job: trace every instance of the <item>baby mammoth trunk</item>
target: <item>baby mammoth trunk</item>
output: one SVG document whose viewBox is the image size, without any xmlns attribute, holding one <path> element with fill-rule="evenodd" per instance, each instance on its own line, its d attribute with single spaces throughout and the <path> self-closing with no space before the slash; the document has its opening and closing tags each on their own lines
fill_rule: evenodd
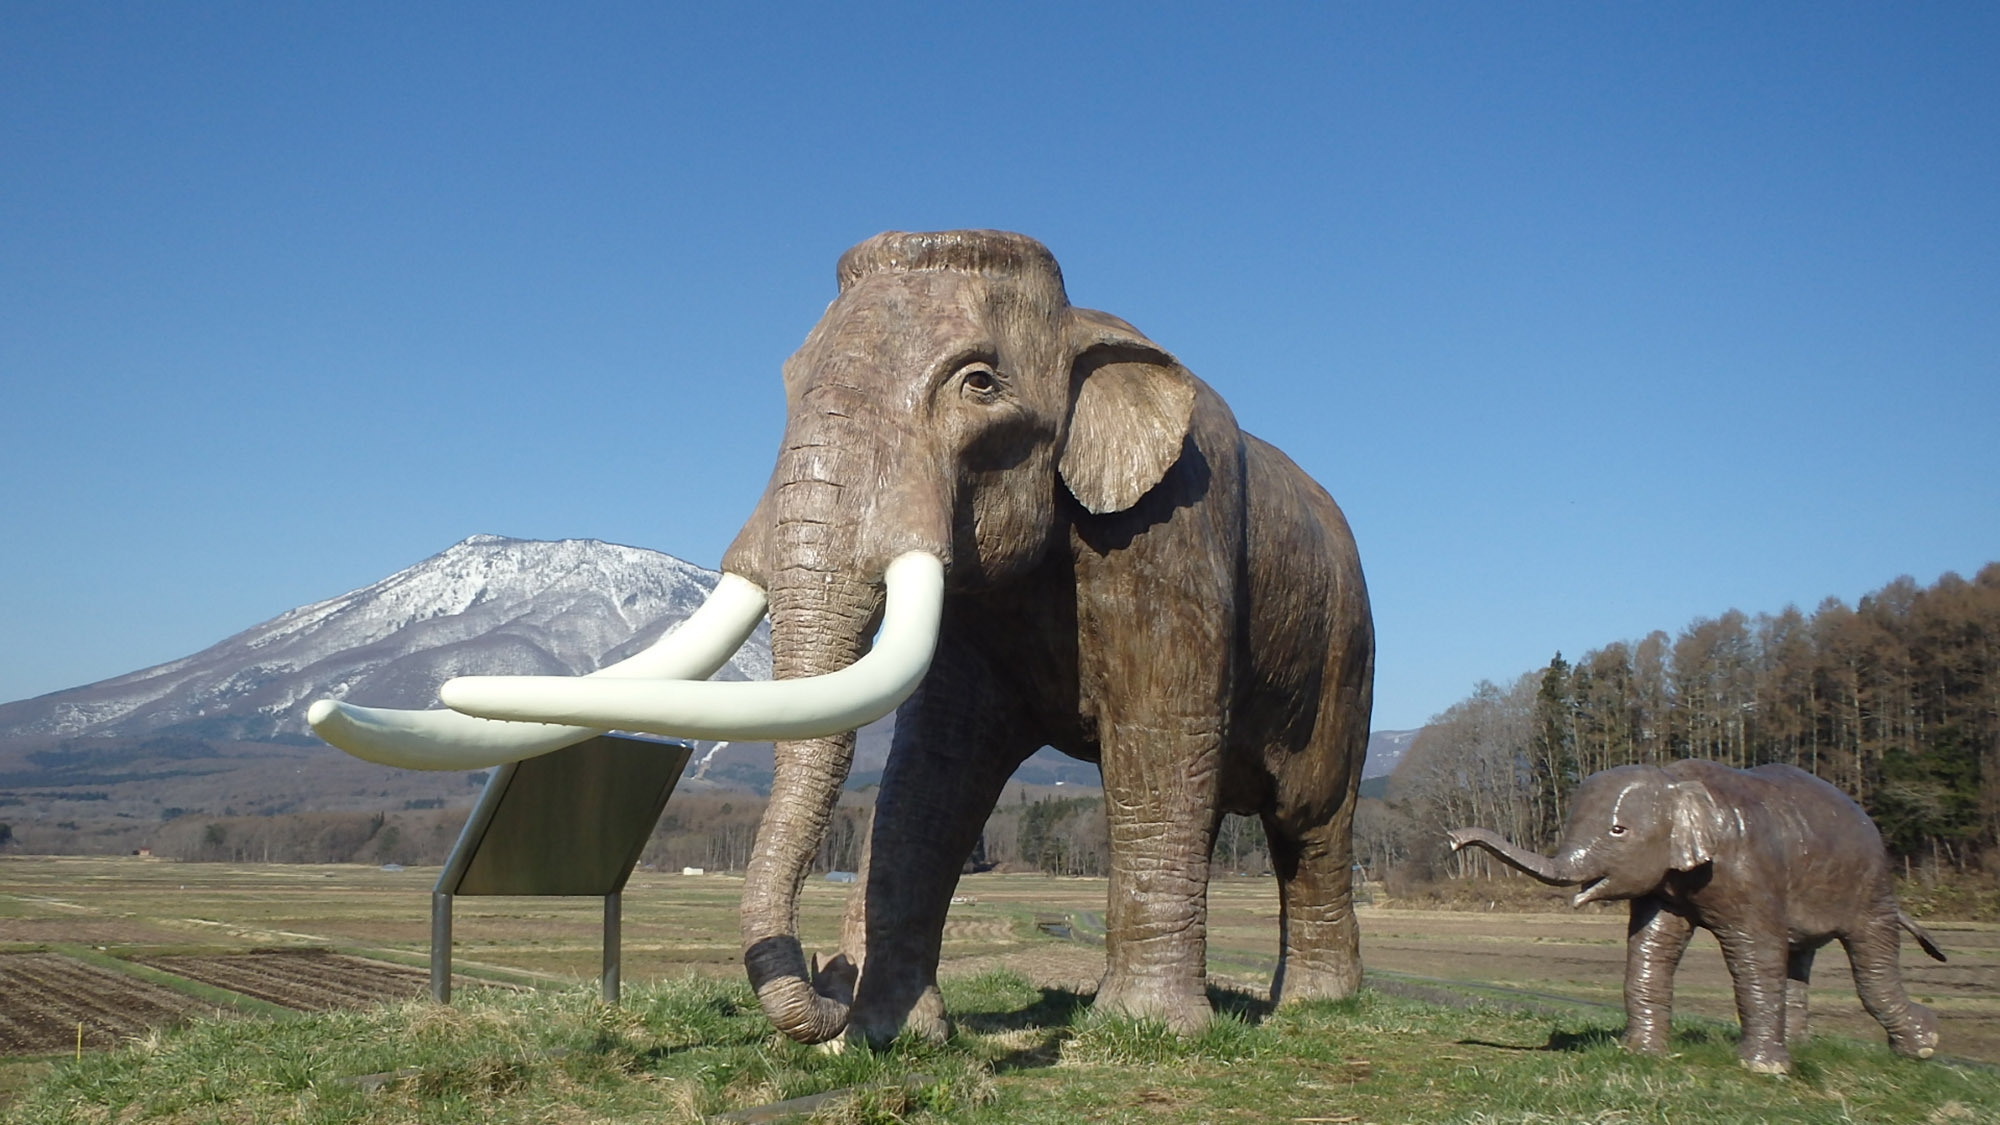
<svg viewBox="0 0 2000 1125">
<path fill-rule="evenodd" d="M 1562 886 L 1583 883 L 1589 876 L 1578 870 L 1574 859 L 1565 860 L 1544 856 L 1518 847 L 1489 830 L 1481 828 L 1462 828 L 1450 831 L 1446 836 L 1455 852 L 1469 846 L 1482 848 L 1512 867 L 1546 884 Z"/>
</svg>

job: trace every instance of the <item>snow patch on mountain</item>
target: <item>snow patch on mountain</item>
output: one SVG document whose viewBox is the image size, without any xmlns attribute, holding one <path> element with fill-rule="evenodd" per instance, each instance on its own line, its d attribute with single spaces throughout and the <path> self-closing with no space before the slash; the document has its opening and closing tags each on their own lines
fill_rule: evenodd
<svg viewBox="0 0 2000 1125">
<path fill-rule="evenodd" d="M 1366 779 L 1388 776 L 1394 770 L 1422 729 L 1403 731 L 1374 731 L 1370 734 L 1362 776 Z"/>
</svg>

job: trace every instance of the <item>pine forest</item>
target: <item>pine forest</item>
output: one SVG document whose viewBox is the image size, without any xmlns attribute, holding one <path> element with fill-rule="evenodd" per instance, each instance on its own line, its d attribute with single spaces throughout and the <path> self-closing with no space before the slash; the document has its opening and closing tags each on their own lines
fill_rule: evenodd
<svg viewBox="0 0 2000 1125">
<path fill-rule="evenodd" d="M 1901 577 L 1850 606 L 1830 597 L 1809 615 L 1793 608 L 1750 616 L 1735 610 L 1691 622 L 1674 637 L 1658 630 L 1635 642 L 1614 642 L 1571 661 L 1560 655 L 1506 687 L 1488 682 L 1438 716 L 1418 736 L 1390 781 L 1387 806 L 1364 809 L 1356 839 L 1363 863 L 1415 865 L 1427 875 L 1462 874 L 1486 866 L 1480 856 L 1447 857 L 1440 835 L 1449 827 L 1482 824 L 1544 851 L 1558 837 L 1570 796 L 1583 776 L 1620 765 L 1703 757 L 1738 767 L 1785 762 L 1810 771 L 1852 795 L 1873 817 L 1905 870 L 1965 872 L 2000 863 L 2000 563 L 1992 562 L 1969 581 L 1949 572 L 1928 588 Z"/>
</svg>

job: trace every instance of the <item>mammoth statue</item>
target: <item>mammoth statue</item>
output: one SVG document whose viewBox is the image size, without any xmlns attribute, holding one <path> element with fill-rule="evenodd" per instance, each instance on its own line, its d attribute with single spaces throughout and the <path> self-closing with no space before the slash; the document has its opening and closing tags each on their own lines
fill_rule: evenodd
<svg viewBox="0 0 2000 1125">
<path fill-rule="evenodd" d="M 1900 933 L 1907 928 L 1932 958 L 1945 959 L 1929 935 L 1902 913 L 1894 899 L 1888 857 L 1878 831 L 1863 810 L 1837 788 L 1794 766 L 1773 764 L 1740 771 L 1708 761 L 1684 760 L 1662 767 L 1629 765 L 1592 774 L 1578 788 L 1554 858 L 1526 852 L 1483 828 L 1458 828 L 1447 835 L 1453 850 L 1476 845 L 1546 884 L 1583 886 L 1572 902 L 1630 899 L 1623 1044 L 1630 1050 L 1657 1055 L 1666 1049 L 1674 972 L 1696 926 L 1715 933 L 1731 976 L 1742 1031 L 1738 1057 L 1751 1070 L 1784 1074 L 1790 1067 L 1788 1048 L 1807 1036 L 1807 987 L 1816 950 L 1835 938 L 1845 947 L 1861 999 L 1900 1055 L 1930 1058 L 1938 1041 L 1934 1015 L 1906 997 L 1899 974 Z"/>
<path fill-rule="evenodd" d="M 466 677 L 443 685 L 444 711 L 391 712 L 320 700 L 309 719 L 325 740 L 369 759 L 414 767 L 466 768 L 539 754 L 609 728 L 687 737 L 776 740 L 775 778 L 748 870 L 740 916 L 747 971 L 766 1013 L 789 1036 L 812 1043 L 849 1031 L 879 1044 L 906 1028 L 936 1038 L 948 1032 L 936 980 L 944 918 L 960 870 L 1012 770 L 1044 744 L 1102 766 L 1111 860 L 1106 969 L 1095 1005 L 1189 1030 L 1206 1024 L 1205 901 L 1215 834 L 1225 812 L 1262 818 L 1282 892 L 1278 998 L 1345 997 L 1359 982 L 1358 934 L 1350 903 L 1351 824 L 1371 705 L 1374 631 L 1358 556 L 1344 516 L 1325 492 L 1276 449 L 1242 432 L 1223 401 L 1158 345 L 1117 317 L 1070 306 L 1055 259 L 1034 239 L 993 231 L 879 234 L 839 260 L 837 297 L 783 369 L 788 415 L 770 484 L 723 559 L 724 577 L 707 605 L 652 649 L 586 677 Z M 796 897 L 851 764 L 854 728 L 899 707 L 866 867 L 836 958 L 810 970 L 796 935 Z M 705 682 L 760 620 L 768 605 L 775 678 L 772 682 Z"/>
</svg>

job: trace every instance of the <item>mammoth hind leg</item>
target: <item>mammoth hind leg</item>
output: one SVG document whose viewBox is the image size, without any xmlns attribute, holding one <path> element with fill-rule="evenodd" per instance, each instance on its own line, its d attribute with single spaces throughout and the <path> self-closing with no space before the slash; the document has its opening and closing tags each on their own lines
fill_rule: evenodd
<svg viewBox="0 0 2000 1125">
<path fill-rule="evenodd" d="M 1803 1043 L 1809 1035 L 1808 990 L 1813 962 L 1817 951 L 1817 947 L 1799 947 L 1792 950 L 1789 955 L 1785 988 L 1785 1041 L 1789 1047 Z"/>
<path fill-rule="evenodd" d="M 1864 1007 L 1887 1031 L 1892 1049 L 1905 1057 L 1928 1058 L 1934 1053 L 1939 1039 L 1935 1017 L 1928 1007 L 1910 1001 L 1899 978 L 1900 924 L 1894 913 L 1871 920 L 1841 939 L 1849 958 L 1856 986 Z"/>
<path fill-rule="evenodd" d="M 1353 995 L 1360 986 L 1362 971 L 1359 949 L 1359 933 L 1352 902 L 1352 804 L 1344 802 L 1326 823 L 1289 827 L 1274 813 L 1263 816 L 1274 869 L 1280 884 L 1280 951 L 1271 991 L 1274 1004 L 1312 999 L 1340 999 Z"/>
</svg>

